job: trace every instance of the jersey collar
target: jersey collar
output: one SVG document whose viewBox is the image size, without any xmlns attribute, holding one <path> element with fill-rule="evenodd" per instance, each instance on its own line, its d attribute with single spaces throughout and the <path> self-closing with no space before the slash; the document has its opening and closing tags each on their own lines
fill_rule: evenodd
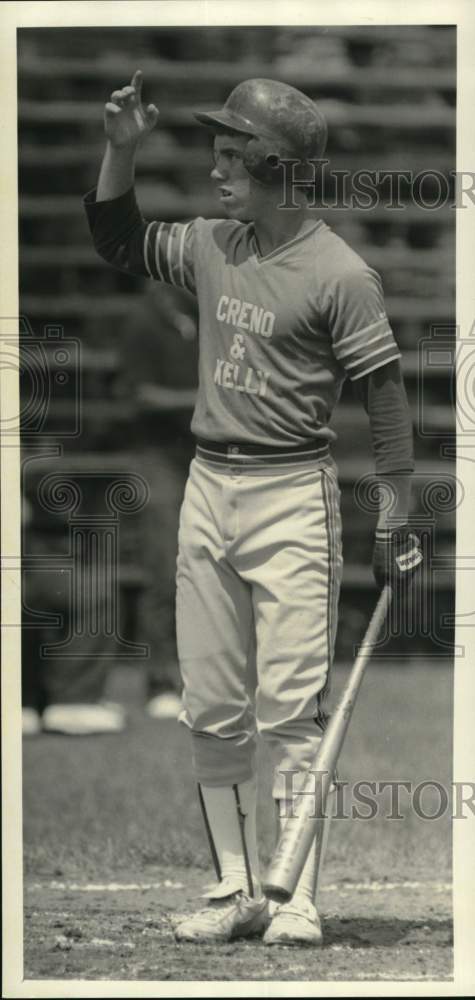
<svg viewBox="0 0 475 1000">
<path fill-rule="evenodd" d="M 279 255 L 287 250 L 294 245 L 314 235 L 317 231 L 321 231 L 328 228 L 327 224 L 322 220 L 317 220 L 311 229 L 306 230 L 305 232 L 282 244 L 266 255 L 261 255 L 259 251 L 255 235 L 253 222 L 249 226 L 249 240 L 251 250 L 258 263 L 263 263 Z"/>
</svg>

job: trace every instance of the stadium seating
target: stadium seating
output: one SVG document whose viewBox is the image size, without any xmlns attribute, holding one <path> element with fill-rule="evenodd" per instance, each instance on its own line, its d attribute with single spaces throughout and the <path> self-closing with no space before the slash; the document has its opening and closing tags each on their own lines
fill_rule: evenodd
<svg viewBox="0 0 475 1000">
<path fill-rule="evenodd" d="M 429 485 L 453 474 L 453 466 L 440 449 L 453 447 L 454 405 L 451 398 L 455 285 L 455 211 L 453 206 L 455 158 L 455 30 L 446 26 L 408 27 L 140 29 L 21 29 L 18 41 L 20 266 L 21 311 L 38 336 L 45 326 L 64 327 L 64 336 L 80 340 L 83 409 L 80 435 L 61 440 L 68 409 L 77 402 L 65 392 L 50 404 L 51 428 L 75 464 L 97 463 L 107 453 L 124 469 L 140 467 L 139 454 L 131 447 L 130 428 L 137 414 L 134 401 L 121 396 L 121 338 L 143 283 L 114 271 L 97 258 L 90 244 L 81 197 L 95 183 L 102 150 L 102 106 L 112 89 L 127 82 L 137 67 L 144 71 L 146 100 L 153 100 L 161 109 L 160 124 L 140 154 L 137 186 L 144 213 L 158 218 L 183 220 L 197 215 L 220 215 L 208 179 L 210 163 L 207 137 L 191 116 L 192 107 L 217 107 L 236 83 L 248 76 L 275 77 L 300 87 L 320 102 L 329 122 L 328 157 L 332 171 L 437 171 L 447 180 L 448 203 L 431 208 L 415 203 L 409 186 L 402 189 L 403 207 L 396 210 L 383 203 L 367 209 L 330 207 L 320 213 L 381 274 L 393 329 L 404 353 L 404 367 L 414 420 L 418 468 L 414 505 L 415 522 L 432 536 L 436 527 L 437 550 L 442 561 L 439 573 L 428 572 L 423 593 L 436 595 L 437 618 L 453 609 L 453 574 L 450 564 L 454 527 L 454 503 L 427 511 Z M 347 654 L 373 597 L 369 566 L 372 516 L 354 506 L 353 482 L 372 467 L 365 418 L 347 385 L 334 425 L 340 436 L 336 451 L 343 487 L 346 571 L 341 607 L 349 626 L 342 647 Z M 140 587 L 140 561 L 129 544 L 122 572 L 123 587 Z M 51 373 L 65 366 L 55 360 L 54 343 L 44 341 Z M 424 199 L 437 204 L 437 180 L 425 181 Z M 429 345 L 434 341 L 444 349 L 434 363 Z M 440 650 L 446 655 L 451 632 L 447 627 Z M 25 456 L 32 443 L 25 432 Z M 419 634 L 418 642 L 430 642 L 430 636 Z M 330 182 L 328 198 L 336 193 Z M 440 647 L 432 637 L 435 655 Z"/>
</svg>

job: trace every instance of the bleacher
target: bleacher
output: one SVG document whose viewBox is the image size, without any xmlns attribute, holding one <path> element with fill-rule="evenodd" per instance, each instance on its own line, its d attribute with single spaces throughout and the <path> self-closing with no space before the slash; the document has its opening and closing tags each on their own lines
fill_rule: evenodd
<svg viewBox="0 0 475 1000">
<path fill-rule="evenodd" d="M 299 87 L 319 101 L 329 123 L 328 159 L 331 171 L 437 171 L 445 177 L 452 200 L 455 163 L 455 30 L 447 26 L 409 27 L 139 29 L 24 29 L 19 32 L 18 49 L 21 310 L 38 336 L 46 324 L 63 327 L 65 336 L 81 340 L 82 435 L 60 439 L 71 401 L 66 392 L 50 404 L 50 422 L 72 462 L 84 466 L 112 453 L 124 468 L 141 466 L 130 432 L 137 414 L 134 399 L 121 397 L 121 338 L 127 318 L 142 291 L 143 283 L 110 269 L 93 252 L 82 206 L 82 195 L 95 184 L 103 147 L 102 108 L 112 89 L 127 82 L 137 67 L 144 71 L 145 101 L 154 101 L 161 110 L 159 125 L 139 154 L 137 190 L 145 214 L 157 218 L 183 220 L 199 215 L 218 217 L 221 211 L 211 189 L 209 139 L 192 117 L 192 109 L 220 106 L 235 83 L 250 76 L 274 77 Z M 418 472 L 414 502 L 415 523 L 433 535 L 435 519 L 438 554 L 451 554 L 455 516 L 452 509 L 429 512 L 423 506 L 428 484 L 449 478 L 454 470 L 440 450 L 455 434 L 450 349 L 455 308 L 455 212 L 450 203 L 429 209 L 413 201 L 409 184 L 401 185 L 404 208 L 389 208 L 383 203 L 367 209 L 335 207 L 315 210 L 381 274 L 391 323 L 404 355 L 403 365 L 414 418 Z M 348 649 L 373 598 L 369 565 L 373 515 L 359 510 L 353 498 L 353 482 L 372 467 L 366 416 L 347 385 L 333 424 L 340 437 L 335 451 L 343 487 L 346 570 L 341 612 L 348 625 Z M 452 610 L 453 575 L 447 563 L 435 574 L 426 570 L 425 593 L 436 594 L 436 616 Z M 434 365 L 421 346 L 437 324 L 448 331 L 433 342 L 445 348 L 445 356 Z M 437 202 L 437 183 L 426 179 L 423 198 Z M 192 392 L 176 402 L 191 414 Z M 44 343 L 54 372 L 54 343 Z M 339 195 L 329 181 L 326 204 Z M 36 443 L 25 434 L 25 453 Z"/>
</svg>

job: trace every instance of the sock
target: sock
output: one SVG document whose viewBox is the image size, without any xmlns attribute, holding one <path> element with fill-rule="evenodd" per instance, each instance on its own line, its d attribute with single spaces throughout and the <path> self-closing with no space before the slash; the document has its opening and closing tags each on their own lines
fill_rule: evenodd
<svg viewBox="0 0 475 1000">
<path fill-rule="evenodd" d="M 335 790 L 331 789 L 328 796 L 325 812 L 325 817 L 317 821 L 317 833 L 302 871 L 292 898 L 292 903 L 307 902 L 315 905 L 328 842 Z M 285 818 L 279 817 L 280 831 L 287 821 Z"/>
<path fill-rule="evenodd" d="M 199 785 L 200 800 L 214 864 L 218 878 L 221 882 L 228 881 L 251 896 L 260 897 L 261 893 L 257 841 L 256 818 L 256 803 L 257 797 L 256 782 L 254 778 L 232 786 L 222 787 L 214 787 Z M 219 895 L 219 888 L 213 896 Z"/>
</svg>

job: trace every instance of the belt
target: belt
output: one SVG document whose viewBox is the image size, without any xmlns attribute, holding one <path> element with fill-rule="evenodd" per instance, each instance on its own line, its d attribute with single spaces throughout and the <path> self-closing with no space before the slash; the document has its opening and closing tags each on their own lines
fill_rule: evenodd
<svg viewBox="0 0 475 1000">
<path fill-rule="evenodd" d="M 225 464 L 250 464 L 281 465 L 324 458 L 330 455 L 328 443 L 318 440 L 310 440 L 304 444 L 287 447 L 268 447 L 255 444 L 216 442 L 197 438 L 196 455 L 204 460 Z"/>
</svg>

